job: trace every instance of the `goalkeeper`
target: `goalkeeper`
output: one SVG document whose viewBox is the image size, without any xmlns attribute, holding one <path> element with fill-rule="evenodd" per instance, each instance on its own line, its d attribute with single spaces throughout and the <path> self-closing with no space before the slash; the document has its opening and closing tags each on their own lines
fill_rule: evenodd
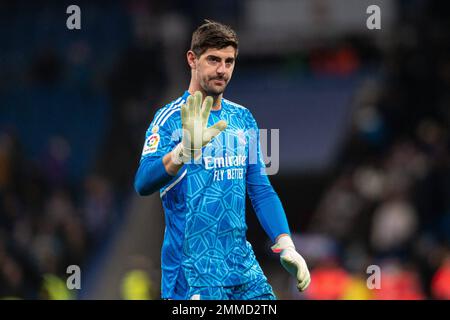
<svg viewBox="0 0 450 320">
<path fill-rule="evenodd" d="M 248 109 L 223 98 L 223 93 L 232 76 L 238 51 L 238 41 L 235 32 L 229 27 L 216 22 L 206 20 L 192 35 L 191 47 L 187 54 L 187 61 L 191 71 L 191 80 L 188 90 L 180 97 L 157 111 L 148 129 L 139 166 L 135 179 L 135 189 L 141 195 L 148 195 L 159 189 L 165 215 L 166 225 L 162 250 L 162 279 L 161 290 L 163 299 L 233 299 L 237 300 L 276 299 L 273 291 L 255 257 L 251 244 L 246 239 L 245 202 L 247 191 L 261 225 L 274 244 L 272 250 L 280 255 L 281 264 L 297 279 L 297 287 L 302 292 L 310 284 L 310 275 L 305 261 L 296 250 L 292 241 L 284 209 L 265 172 L 265 166 L 260 153 L 259 134 L 257 123 Z"/>
</svg>

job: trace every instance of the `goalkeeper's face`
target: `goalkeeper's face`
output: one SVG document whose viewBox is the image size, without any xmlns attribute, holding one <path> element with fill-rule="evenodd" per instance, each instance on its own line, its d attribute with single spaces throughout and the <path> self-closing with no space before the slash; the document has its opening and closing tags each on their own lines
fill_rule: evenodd
<svg viewBox="0 0 450 320">
<path fill-rule="evenodd" d="M 198 58 L 195 59 L 195 68 L 193 68 L 194 77 L 198 80 L 200 85 L 207 95 L 216 96 L 222 94 L 231 78 L 234 69 L 236 52 L 235 47 L 229 46 L 222 49 L 209 49 Z"/>
</svg>

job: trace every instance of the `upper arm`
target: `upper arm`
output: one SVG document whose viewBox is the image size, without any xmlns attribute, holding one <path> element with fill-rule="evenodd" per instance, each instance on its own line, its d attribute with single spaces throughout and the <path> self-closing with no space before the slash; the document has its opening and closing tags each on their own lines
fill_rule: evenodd
<svg viewBox="0 0 450 320">
<path fill-rule="evenodd" d="M 247 176 L 251 177 L 256 175 L 256 174 L 265 176 L 267 177 L 265 170 L 265 165 L 263 155 L 261 150 L 260 135 L 259 128 L 256 121 L 253 116 L 249 111 L 247 120 L 248 126 L 247 125 L 248 144 L 248 153 Z"/>
<path fill-rule="evenodd" d="M 159 159 L 169 152 L 179 143 L 181 135 L 180 134 L 181 132 L 178 128 L 177 118 L 179 119 L 178 113 L 180 112 L 178 107 L 173 109 L 161 109 L 157 112 L 148 129 L 146 132 L 141 157 L 141 161 L 145 158 L 150 158 Z"/>
<path fill-rule="evenodd" d="M 179 139 L 177 129 L 176 114 L 180 109 L 173 109 L 167 110 L 167 108 L 158 110 L 146 133 L 139 166 L 135 178 L 135 188 L 139 195 L 145 195 L 150 194 L 162 187 L 173 178 L 167 173 L 161 159 L 174 148 Z"/>
</svg>

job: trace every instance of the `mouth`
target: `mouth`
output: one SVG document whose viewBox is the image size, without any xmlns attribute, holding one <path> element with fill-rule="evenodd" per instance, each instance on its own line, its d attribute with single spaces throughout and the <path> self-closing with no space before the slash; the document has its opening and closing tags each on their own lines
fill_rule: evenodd
<svg viewBox="0 0 450 320">
<path fill-rule="evenodd" d="M 215 85 L 221 86 L 225 85 L 226 81 L 222 79 L 214 79 L 212 80 Z"/>
</svg>

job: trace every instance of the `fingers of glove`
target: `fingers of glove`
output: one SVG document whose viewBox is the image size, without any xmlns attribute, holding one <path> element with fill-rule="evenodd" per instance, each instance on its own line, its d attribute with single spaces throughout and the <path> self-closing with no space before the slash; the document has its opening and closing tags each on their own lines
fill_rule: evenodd
<svg viewBox="0 0 450 320">
<path fill-rule="evenodd" d="M 300 262 L 299 260 L 299 267 L 297 275 L 298 285 L 299 290 L 303 291 L 304 290 L 307 288 L 310 282 L 310 274 L 307 266 L 305 261 L 304 261 L 302 257 Z"/>
<path fill-rule="evenodd" d="M 200 91 L 196 91 L 194 94 L 194 116 L 196 117 L 200 117 L 201 113 L 202 98 L 203 98 L 202 94 Z"/>
<path fill-rule="evenodd" d="M 298 284 L 298 288 L 302 291 L 303 291 L 309 286 L 311 282 L 311 277 L 310 279 L 309 273 L 308 275 L 303 281 Z"/>
<path fill-rule="evenodd" d="M 192 118 L 194 115 L 194 96 L 190 95 L 187 99 L 187 116 L 188 118 Z"/>
<path fill-rule="evenodd" d="M 191 101 L 190 97 L 188 97 L 187 103 L 182 105 L 181 108 L 181 117 L 182 127 L 183 143 L 186 148 L 190 145 L 190 141 L 191 139 L 189 130 L 190 124 L 189 126 L 190 116 L 191 111 L 189 108 L 192 102 Z"/>
<path fill-rule="evenodd" d="M 213 102 L 213 98 L 211 96 L 207 96 L 204 101 L 203 103 L 202 112 L 202 120 L 205 126 L 207 125 L 208 120 L 212 106 Z"/>
<path fill-rule="evenodd" d="M 298 266 L 297 279 L 305 279 L 307 275 L 308 271 L 307 266 L 303 258 L 299 255 L 297 256 L 300 256 L 296 258 L 296 263 Z"/>
<path fill-rule="evenodd" d="M 293 276 L 297 278 L 299 278 L 297 276 L 299 272 L 299 266 L 289 254 L 286 254 L 280 257 L 280 261 L 283 267 Z"/>
<path fill-rule="evenodd" d="M 227 125 L 227 122 L 223 120 L 221 120 L 219 121 L 210 127 L 203 131 L 203 140 L 205 143 L 206 144 L 219 134 L 226 129 Z"/>
<path fill-rule="evenodd" d="M 187 104 L 183 104 L 181 107 L 181 115 L 182 125 L 184 129 L 188 116 L 188 106 Z"/>
<path fill-rule="evenodd" d="M 211 129 L 217 131 L 217 133 L 216 135 L 223 131 L 227 128 L 227 122 L 223 120 L 221 120 L 219 121 L 210 127 L 209 126 L 208 130 Z"/>
<path fill-rule="evenodd" d="M 309 277 L 306 278 L 306 279 L 301 282 L 298 283 L 297 287 L 299 291 L 303 291 L 306 290 L 311 282 L 311 278 Z"/>
<path fill-rule="evenodd" d="M 303 282 L 305 279 L 309 278 L 309 272 L 306 263 L 299 253 L 295 251 L 289 250 L 285 250 L 280 257 L 283 265 L 291 274 L 297 278 L 299 282 Z"/>
</svg>

